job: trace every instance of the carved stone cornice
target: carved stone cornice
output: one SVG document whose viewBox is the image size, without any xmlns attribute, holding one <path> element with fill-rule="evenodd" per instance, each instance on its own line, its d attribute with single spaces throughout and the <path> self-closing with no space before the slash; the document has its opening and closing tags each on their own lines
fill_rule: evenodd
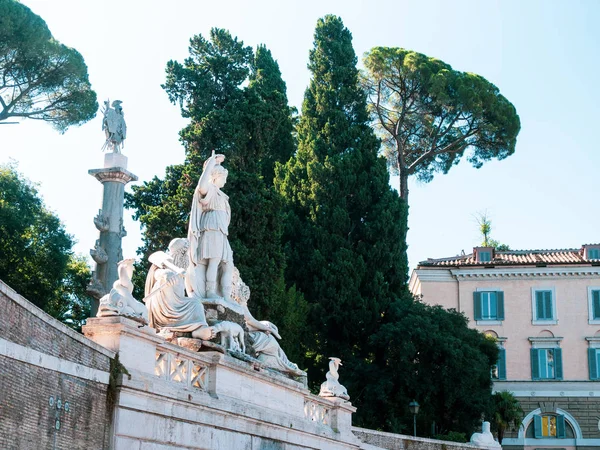
<svg viewBox="0 0 600 450">
<path fill-rule="evenodd" d="M 109 167 L 111 168 L 94 169 L 88 170 L 88 173 L 93 176 L 102 183 L 107 182 L 119 182 L 125 185 L 126 184 L 132 181 L 137 181 L 138 177 L 132 173 L 122 168 L 116 167 Z"/>
<path fill-rule="evenodd" d="M 567 278 L 600 278 L 600 267 L 596 266 L 558 267 L 551 267 L 497 267 L 489 269 L 484 269 L 480 268 L 474 269 L 450 269 L 452 276 L 461 281 L 484 279 L 507 279 L 550 278 L 556 279 Z"/>
</svg>

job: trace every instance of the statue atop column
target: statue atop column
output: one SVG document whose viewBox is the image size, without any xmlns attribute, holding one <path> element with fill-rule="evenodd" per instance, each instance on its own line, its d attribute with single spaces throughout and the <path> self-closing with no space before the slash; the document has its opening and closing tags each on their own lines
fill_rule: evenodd
<svg viewBox="0 0 600 450">
<path fill-rule="evenodd" d="M 137 176 L 127 170 L 127 158 L 121 151 L 126 135 L 126 126 L 120 100 L 113 101 L 111 107 L 109 99 L 104 102 L 102 128 L 107 138 L 101 150 L 109 150 L 104 156 L 104 163 L 102 168 L 89 170 L 88 173 L 96 178 L 103 186 L 102 207 L 92 221 L 99 232 L 99 237 L 90 253 L 96 264 L 92 279 L 87 289 L 88 293 L 94 297 L 95 301 L 92 307 L 92 315 L 96 314 L 99 304 L 99 300 L 109 293 L 114 282 L 119 278 L 118 269 L 118 263 L 124 259 L 122 253 L 122 239 L 126 234 L 123 224 L 124 194 L 125 185 L 132 181 L 137 181 Z"/>
<path fill-rule="evenodd" d="M 113 101 L 111 108 L 110 100 L 106 100 L 102 111 L 103 115 L 102 130 L 105 132 L 106 140 L 102 148 L 103 151 L 108 150 L 117 153 L 121 153 L 121 150 L 124 145 L 124 141 L 126 137 L 126 124 L 124 118 L 123 110 L 121 106 L 122 101 L 118 100 Z"/>
</svg>

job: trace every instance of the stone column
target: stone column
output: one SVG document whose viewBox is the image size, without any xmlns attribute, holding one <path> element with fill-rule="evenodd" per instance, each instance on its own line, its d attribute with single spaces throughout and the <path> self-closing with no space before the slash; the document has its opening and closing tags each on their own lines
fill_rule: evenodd
<svg viewBox="0 0 600 450">
<path fill-rule="evenodd" d="M 123 259 L 122 250 L 122 239 L 126 234 L 123 224 L 124 194 L 125 185 L 131 181 L 137 181 L 137 176 L 127 170 L 127 157 L 120 153 L 106 153 L 104 163 L 104 169 L 91 169 L 87 172 L 103 184 L 103 193 L 102 208 L 94 219 L 94 223 L 99 231 L 99 238 L 90 253 L 96 264 L 96 268 L 92 275 L 92 279 L 88 288 L 88 293 L 96 299 L 92 308 L 91 316 L 95 316 L 98 308 L 98 300 L 110 291 L 114 282 L 118 279 L 117 263 Z"/>
</svg>

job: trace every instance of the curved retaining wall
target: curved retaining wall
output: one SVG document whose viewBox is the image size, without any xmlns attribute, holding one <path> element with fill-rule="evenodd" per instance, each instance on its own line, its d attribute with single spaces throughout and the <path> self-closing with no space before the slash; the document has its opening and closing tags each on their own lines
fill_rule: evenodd
<svg viewBox="0 0 600 450">
<path fill-rule="evenodd" d="M 0 449 L 107 449 L 110 438 L 110 413 L 107 407 L 107 398 L 110 364 L 113 353 L 72 330 L 47 314 L 22 297 L 0 280 Z"/>
</svg>

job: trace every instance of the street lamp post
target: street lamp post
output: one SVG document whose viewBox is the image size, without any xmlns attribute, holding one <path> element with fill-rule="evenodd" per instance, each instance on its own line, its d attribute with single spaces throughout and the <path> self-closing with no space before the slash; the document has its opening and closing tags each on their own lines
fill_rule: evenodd
<svg viewBox="0 0 600 450">
<path fill-rule="evenodd" d="M 420 407 L 419 403 L 414 400 L 409 403 L 409 409 L 410 411 L 413 415 L 413 425 L 414 437 L 416 437 L 416 417 L 419 411 L 419 407 Z"/>
</svg>

